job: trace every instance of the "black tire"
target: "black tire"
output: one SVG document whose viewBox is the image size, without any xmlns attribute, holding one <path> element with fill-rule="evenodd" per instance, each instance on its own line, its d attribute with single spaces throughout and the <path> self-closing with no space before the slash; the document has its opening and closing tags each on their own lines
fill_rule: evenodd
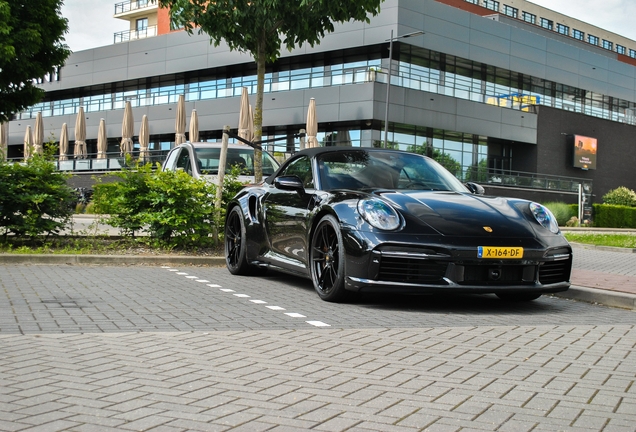
<svg viewBox="0 0 636 432">
<path fill-rule="evenodd" d="M 310 272 L 314 288 L 321 299 L 330 302 L 337 302 L 346 298 L 348 294 L 345 289 L 345 273 L 344 250 L 342 235 L 340 231 L 338 222 L 332 215 L 326 215 L 320 221 L 317 226 L 311 239 L 310 258 Z"/>
<path fill-rule="evenodd" d="M 525 302 L 534 300 L 539 298 L 542 295 L 539 293 L 496 293 L 497 297 L 498 297 L 502 300 L 506 301 L 519 302 Z"/>
<path fill-rule="evenodd" d="M 239 206 L 234 206 L 231 210 L 226 220 L 225 229 L 225 253 L 226 265 L 229 271 L 235 275 L 247 275 L 252 274 L 251 267 L 247 261 L 246 254 L 246 231 L 243 216 Z"/>
</svg>

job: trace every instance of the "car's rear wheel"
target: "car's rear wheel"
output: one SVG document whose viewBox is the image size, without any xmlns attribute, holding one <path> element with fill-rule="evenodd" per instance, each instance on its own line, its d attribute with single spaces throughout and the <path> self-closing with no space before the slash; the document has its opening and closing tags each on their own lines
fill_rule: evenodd
<svg viewBox="0 0 636 432">
<path fill-rule="evenodd" d="M 344 267 L 344 247 L 338 221 L 332 215 L 326 215 L 320 221 L 315 230 L 311 241 L 310 264 L 311 278 L 315 289 L 321 299 L 326 301 L 335 302 L 343 300 L 347 294 L 344 285 L 345 272 Z"/>
<path fill-rule="evenodd" d="M 542 295 L 539 293 L 495 293 L 501 300 L 518 302 L 531 301 L 539 298 Z"/>
<path fill-rule="evenodd" d="M 246 231 L 243 216 L 239 207 L 236 206 L 231 209 L 226 221 L 225 230 L 225 250 L 226 266 L 231 273 L 237 275 L 247 275 L 252 273 L 251 267 L 247 261 L 246 254 Z"/>
</svg>

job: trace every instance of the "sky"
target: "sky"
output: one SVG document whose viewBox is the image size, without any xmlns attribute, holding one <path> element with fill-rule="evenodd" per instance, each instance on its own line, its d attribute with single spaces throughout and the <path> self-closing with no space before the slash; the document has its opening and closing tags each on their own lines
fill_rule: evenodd
<svg viewBox="0 0 636 432">
<path fill-rule="evenodd" d="M 114 10 L 114 4 L 123 0 L 63 0 L 62 15 L 69 20 L 69 31 L 65 38 L 72 51 L 78 51 L 113 44 L 113 33 L 129 29 L 126 21 L 113 18 Z M 536 4 L 570 16 L 632 39 L 636 41 L 636 27 L 633 23 L 633 18 L 636 14 L 636 1 L 632 0 L 531 0 Z M 506 0 L 500 0 L 501 5 Z"/>
</svg>

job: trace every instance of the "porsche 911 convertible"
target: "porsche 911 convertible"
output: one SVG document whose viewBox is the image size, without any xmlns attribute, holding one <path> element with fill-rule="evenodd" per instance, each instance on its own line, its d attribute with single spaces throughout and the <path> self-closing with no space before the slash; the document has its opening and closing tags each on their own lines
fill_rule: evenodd
<svg viewBox="0 0 636 432">
<path fill-rule="evenodd" d="M 304 150 L 295 154 L 261 184 L 245 187 L 227 206 L 225 230 L 225 256 L 229 272 L 240 275 L 258 274 L 269 268 L 311 279 L 320 298 L 327 301 L 339 301 L 353 292 L 379 292 L 421 294 L 444 293 L 493 293 L 502 299 L 525 301 L 536 299 L 543 294 L 568 290 L 572 261 L 572 249 L 561 233 L 554 217 L 546 207 L 531 201 L 483 195 L 483 187 L 473 183 L 464 184 L 431 158 L 407 152 L 380 149 L 324 147 Z"/>
</svg>

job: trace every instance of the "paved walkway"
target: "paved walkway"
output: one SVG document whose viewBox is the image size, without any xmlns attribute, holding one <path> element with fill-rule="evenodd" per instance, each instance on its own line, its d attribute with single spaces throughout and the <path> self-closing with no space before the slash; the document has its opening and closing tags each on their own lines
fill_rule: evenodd
<svg viewBox="0 0 636 432">
<path fill-rule="evenodd" d="M 573 244 L 574 254 L 574 265 L 571 278 L 572 288 L 559 296 L 603 304 L 610 306 L 619 307 L 636 310 L 636 253 L 631 249 L 625 249 L 602 247 L 578 244 Z"/>
</svg>

